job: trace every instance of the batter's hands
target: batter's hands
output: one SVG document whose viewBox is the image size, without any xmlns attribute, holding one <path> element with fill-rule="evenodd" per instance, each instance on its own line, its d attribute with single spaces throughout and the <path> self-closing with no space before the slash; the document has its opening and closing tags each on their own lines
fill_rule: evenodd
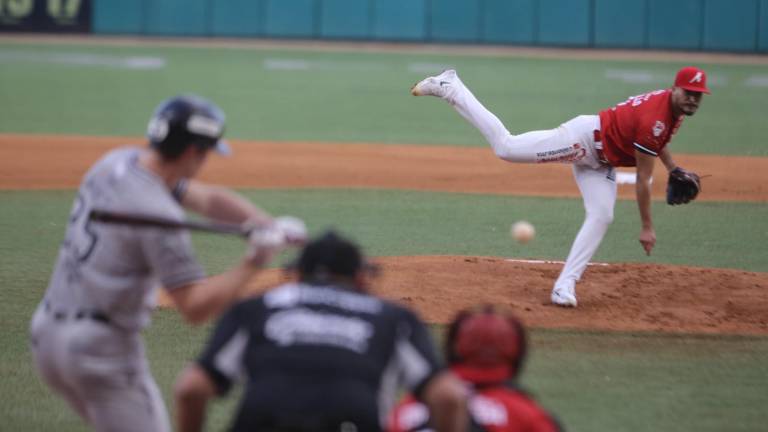
<svg viewBox="0 0 768 432">
<path fill-rule="evenodd" d="M 304 244 L 308 238 L 306 226 L 303 221 L 295 217 L 289 216 L 282 216 L 274 219 L 270 225 L 255 228 L 250 234 L 248 242 L 248 250 L 246 256 L 247 260 L 253 265 L 259 266 L 267 263 L 273 256 L 289 246 L 299 246 Z"/>
<path fill-rule="evenodd" d="M 647 256 L 650 256 L 652 250 L 655 245 L 656 241 L 655 229 L 651 228 L 643 228 L 639 236 L 639 241 L 644 249 Z"/>
<path fill-rule="evenodd" d="M 277 229 L 274 225 L 270 226 L 254 229 L 249 236 L 246 254 L 246 259 L 251 265 L 260 266 L 267 264 L 272 259 L 274 255 L 280 252 L 285 245 L 284 237 L 281 231 Z"/>
<path fill-rule="evenodd" d="M 301 246 L 307 242 L 308 236 L 306 225 L 301 219 L 291 216 L 281 216 L 274 219 L 274 224 L 283 234 L 286 245 L 293 246 Z"/>
</svg>

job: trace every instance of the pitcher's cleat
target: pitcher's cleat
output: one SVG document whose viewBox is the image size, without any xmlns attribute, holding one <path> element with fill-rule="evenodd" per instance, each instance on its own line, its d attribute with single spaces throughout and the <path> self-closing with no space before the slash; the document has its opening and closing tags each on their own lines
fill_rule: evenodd
<svg viewBox="0 0 768 432">
<path fill-rule="evenodd" d="M 577 300 L 575 294 L 575 289 L 574 285 L 569 287 L 558 287 L 554 288 L 551 294 L 551 302 L 557 306 L 568 307 L 577 307 Z"/>
<path fill-rule="evenodd" d="M 414 85 L 411 89 L 411 94 L 415 96 L 434 96 L 444 98 L 455 89 L 456 84 L 460 82 L 455 70 L 449 69 L 436 76 L 431 76 L 424 79 Z"/>
</svg>

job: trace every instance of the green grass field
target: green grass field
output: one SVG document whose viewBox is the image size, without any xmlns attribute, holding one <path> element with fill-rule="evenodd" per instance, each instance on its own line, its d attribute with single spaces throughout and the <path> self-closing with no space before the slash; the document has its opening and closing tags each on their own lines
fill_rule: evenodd
<svg viewBox="0 0 768 432">
<path fill-rule="evenodd" d="M 219 102 L 229 115 L 229 137 L 248 139 L 372 142 L 485 146 L 477 132 L 455 118 L 449 107 L 408 96 L 409 86 L 428 72 L 454 65 L 477 95 L 514 130 L 552 127 L 578 114 L 593 113 L 636 93 L 667 86 L 676 69 L 687 62 L 585 61 L 483 56 L 249 49 L 136 47 L 24 44 L 0 40 L 0 133 L 30 133 L 141 136 L 151 109 L 164 97 L 178 92 L 199 92 Z M 532 329 L 532 348 L 523 383 L 573 431 L 762 431 L 768 422 L 768 337 L 637 334 Z M 370 256 L 457 254 L 562 259 L 582 219 L 582 205 L 579 199 L 552 199 L 384 190 L 312 190 L 244 190 L 247 196 L 273 213 L 302 215 L 313 232 L 335 225 L 358 240 Z M 38 381 L 30 365 L 26 334 L 28 321 L 46 285 L 74 192 L 68 191 L 0 191 L 0 267 L 2 342 L 0 357 L 0 431 L 84 431 L 84 425 Z M 635 240 L 638 218 L 634 201 L 619 201 L 615 220 L 595 260 L 666 263 L 768 272 L 768 212 L 764 203 L 703 203 L 673 209 L 658 203 L 654 208 L 659 242 L 652 258 L 645 258 Z M 768 76 L 768 66 L 703 63 L 712 78 L 713 96 L 706 98 L 699 114 L 686 121 L 672 147 L 674 152 L 767 156 L 765 114 L 768 110 L 768 87 L 748 86 L 750 77 Z M 200 349 L 209 327 L 190 328 L 172 311 L 160 311 L 145 334 L 156 379 L 168 399 L 175 375 Z M 209 272 L 221 271 L 241 253 L 242 244 L 235 240 L 196 234 L 196 247 Z M 523 249 L 507 240 L 508 221 L 525 217 L 550 234 Z M 236 401 L 232 398 L 213 407 L 209 430 L 222 430 Z M 131 69 L 121 66 L 128 56 L 161 60 L 165 66 L 155 69 Z M 651 77 L 648 83 L 628 83 L 607 77 L 638 70 Z"/>
</svg>

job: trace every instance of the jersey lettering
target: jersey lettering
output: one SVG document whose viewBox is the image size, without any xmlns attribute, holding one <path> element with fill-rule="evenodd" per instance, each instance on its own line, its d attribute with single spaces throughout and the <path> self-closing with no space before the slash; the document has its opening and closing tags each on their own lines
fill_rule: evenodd
<svg viewBox="0 0 768 432">
<path fill-rule="evenodd" d="M 487 425 L 502 426 L 508 423 L 507 411 L 503 403 L 496 401 L 492 399 L 477 395 L 470 400 L 469 409 L 474 419 L 479 423 L 483 425 Z"/>
<path fill-rule="evenodd" d="M 93 231 L 87 214 L 90 212 L 90 208 L 82 194 L 78 194 L 69 219 L 69 223 L 66 236 L 64 242 L 64 246 L 68 253 L 76 262 L 81 263 L 85 261 L 89 258 L 95 247 L 98 238 L 97 234 Z"/>
<path fill-rule="evenodd" d="M 640 95 L 631 96 L 625 101 L 617 104 L 617 106 L 621 106 L 629 104 L 634 107 L 641 105 L 644 102 L 648 100 L 653 96 L 663 93 L 666 90 L 658 90 Z"/>
<path fill-rule="evenodd" d="M 325 345 L 348 349 L 355 352 L 362 353 L 367 350 L 370 339 L 374 332 L 372 325 L 366 321 L 353 317 L 347 317 L 339 315 L 316 312 L 309 309 L 299 308 L 275 313 L 268 318 L 265 327 L 265 335 L 279 346 L 288 346 L 298 344 Z"/>
</svg>

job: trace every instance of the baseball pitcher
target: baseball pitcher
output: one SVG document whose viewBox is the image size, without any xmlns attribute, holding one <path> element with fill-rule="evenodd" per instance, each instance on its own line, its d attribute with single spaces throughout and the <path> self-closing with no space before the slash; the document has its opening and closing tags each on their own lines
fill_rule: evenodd
<svg viewBox="0 0 768 432">
<path fill-rule="evenodd" d="M 151 118 L 148 129 L 149 149 L 127 147 L 113 150 L 93 165 L 82 181 L 69 218 L 66 233 L 47 290 L 32 319 L 30 333 L 35 366 L 47 385 L 66 400 L 74 411 L 96 431 L 170 431 L 170 423 L 160 392 L 150 372 L 140 331 L 148 325 L 158 286 L 165 288 L 186 320 L 192 323 L 201 323 L 219 314 L 237 298 L 245 285 L 282 245 L 283 228 L 266 213 L 232 191 L 192 180 L 211 151 L 228 154 L 229 148 L 223 140 L 224 115 L 217 106 L 197 96 L 178 96 L 162 102 Z M 189 233 L 181 230 L 101 224 L 88 218 L 91 209 L 130 212 L 182 221 L 187 209 L 222 222 L 249 224 L 262 229 L 254 231 L 245 255 L 237 264 L 223 274 L 207 278 L 194 255 Z"/>
<path fill-rule="evenodd" d="M 638 240 L 649 256 L 657 240 L 651 217 L 651 179 L 655 161 L 658 157 L 669 172 L 667 200 L 670 205 L 687 203 L 696 197 L 700 188 L 698 175 L 676 166 L 667 145 L 682 123 L 684 116 L 693 116 L 698 109 L 702 99 L 702 93 L 709 93 L 706 83 L 707 78 L 704 71 L 695 67 L 684 67 L 678 71 L 674 85 L 670 88 L 633 96 L 611 108 L 602 111 L 597 115 L 580 115 L 553 129 L 512 135 L 497 117 L 483 106 L 459 78 L 455 70 L 447 70 L 439 75 L 425 78 L 412 87 L 411 93 L 416 96 L 437 96 L 451 104 L 457 112 L 481 132 L 499 158 L 515 163 L 538 163 L 559 162 L 572 164 L 574 176 L 583 198 L 586 217 L 551 293 L 551 301 L 556 305 L 573 307 L 577 305 L 575 286 L 601 242 L 613 218 L 617 190 L 614 167 L 636 167 L 636 196 L 642 225 Z"/>
</svg>

